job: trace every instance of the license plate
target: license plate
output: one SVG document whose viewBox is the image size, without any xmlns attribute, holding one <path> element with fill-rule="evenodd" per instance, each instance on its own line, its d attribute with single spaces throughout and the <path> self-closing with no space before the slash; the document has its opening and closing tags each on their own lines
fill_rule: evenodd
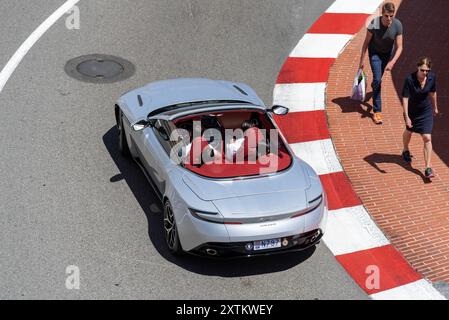
<svg viewBox="0 0 449 320">
<path fill-rule="evenodd" d="M 280 248 L 281 246 L 281 241 L 278 237 L 278 239 L 273 239 L 257 241 L 254 242 L 254 250 L 263 250 L 275 248 Z"/>
</svg>

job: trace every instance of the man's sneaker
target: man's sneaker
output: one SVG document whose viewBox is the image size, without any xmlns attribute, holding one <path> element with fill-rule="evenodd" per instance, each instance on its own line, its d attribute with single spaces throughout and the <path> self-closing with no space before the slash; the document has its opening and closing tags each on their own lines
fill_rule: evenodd
<svg viewBox="0 0 449 320">
<path fill-rule="evenodd" d="M 429 167 L 430 168 L 426 168 L 425 171 L 425 177 L 430 179 L 431 178 L 435 177 L 434 176 L 433 170 Z"/>
<path fill-rule="evenodd" d="M 405 162 L 410 163 L 412 162 L 412 158 L 411 160 L 412 157 L 409 151 L 407 150 L 402 152 L 402 157 Z"/>
<path fill-rule="evenodd" d="M 383 120 L 382 122 L 382 116 L 381 112 L 375 112 L 373 117 L 373 121 L 377 124 L 382 124 Z"/>
</svg>

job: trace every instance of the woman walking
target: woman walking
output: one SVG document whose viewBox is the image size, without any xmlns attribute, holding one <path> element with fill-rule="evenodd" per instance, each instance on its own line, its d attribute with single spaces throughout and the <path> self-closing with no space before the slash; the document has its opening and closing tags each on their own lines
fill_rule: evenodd
<svg viewBox="0 0 449 320">
<path fill-rule="evenodd" d="M 425 177 L 430 178 L 435 177 L 430 163 L 431 159 L 432 147 L 431 135 L 433 127 L 433 119 L 438 113 L 436 86 L 436 75 L 431 70 L 432 63 L 429 57 L 421 57 L 417 64 L 418 70 L 407 77 L 405 81 L 402 94 L 403 98 L 403 104 L 404 116 L 406 127 L 403 134 L 403 141 L 404 149 L 402 153 L 403 158 L 408 164 L 412 161 L 409 149 L 409 145 L 413 131 L 420 134 L 424 143 Z"/>
</svg>

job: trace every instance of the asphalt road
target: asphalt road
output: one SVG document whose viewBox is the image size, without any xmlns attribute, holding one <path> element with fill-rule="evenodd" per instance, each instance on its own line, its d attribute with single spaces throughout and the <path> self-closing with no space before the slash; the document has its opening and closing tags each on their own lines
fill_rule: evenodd
<svg viewBox="0 0 449 320">
<path fill-rule="evenodd" d="M 332 0 L 201 0 L 179 1 L 133 0 L 80 0 L 81 21 L 80 30 L 68 30 L 65 25 L 66 15 L 56 23 L 30 51 L 10 79 L 0 96 L 0 299 L 130 299 L 367 299 L 366 295 L 349 277 L 324 244 L 302 253 L 237 261 L 213 261 L 189 257 L 175 259 L 167 252 L 163 241 L 161 208 L 143 175 L 135 164 L 118 155 L 113 109 L 114 101 L 125 91 L 155 80 L 182 77 L 205 77 L 245 82 L 252 86 L 267 105 L 271 105 L 274 83 L 283 62 L 306 30 L 329 5 Z M 59 0 L 2 0 L 0 4 L 0 69 L 31 32 L 65 1 Z M 68 77 L 64 71 L 64 64 L 71 58 L 90 53 L 113 54 L 135 63 L 136 71 L 133 77 L 119 83 L 98 85 L 80 82 Z M 80 290 L 66 289 L 66 267 L 76 265 L 80 271 Z"/>
</svg>

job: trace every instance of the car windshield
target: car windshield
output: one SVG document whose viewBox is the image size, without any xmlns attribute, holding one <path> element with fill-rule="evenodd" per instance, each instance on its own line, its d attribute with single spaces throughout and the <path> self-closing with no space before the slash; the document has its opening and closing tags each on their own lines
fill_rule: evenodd
<svg viewBox="0 0 449 320">
<path fill-rule="evenodd" d="M 248 102 L 236 100 L 208 100 L 204 101 L 199 101 L 183 103 L 167 106 L 157 109 L 153 111 L 148 114 L 148 118 L 162 113 L 167 114 L 175 113 L 179 111 L 180 109 L 184 109 L 189 107 L 193 107 L 198 108 L 196 107 L 204 105 L 202 106 L 213 104 L 249 104 Z"/>
<path fill-rule="evenodd" d="M 195 114 L 176 119 L 173 123 L 178 141 L 175 154 L 179 156 L 182 164 L 187 170 L 208 178 L 232 178 L 262 175 L 283 171 L 291 165 L 292 158 L 279 133 L 266 113 L 262 110 L 248 109 L 246 110 L 226 110 Z"/>
</svg>

